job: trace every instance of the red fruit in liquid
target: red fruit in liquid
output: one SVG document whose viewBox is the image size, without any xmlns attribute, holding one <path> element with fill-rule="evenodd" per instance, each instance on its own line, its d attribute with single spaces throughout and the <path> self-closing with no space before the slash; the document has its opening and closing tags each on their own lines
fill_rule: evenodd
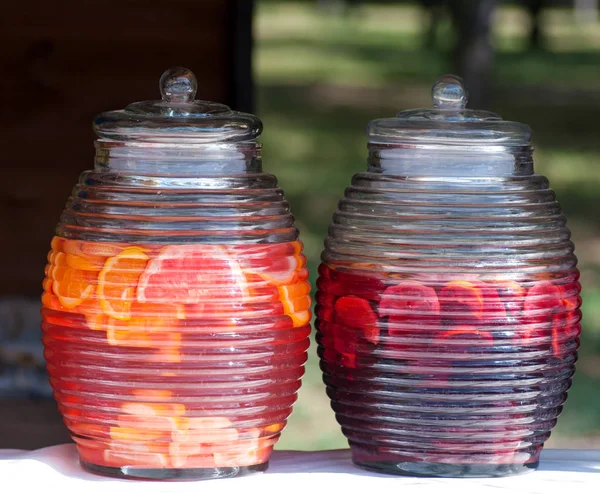
<svg viewBox="0 0 600 494">
<path fill-rule="evenodd" d="M 461 321 L 481 318 L 484 310 L 484 295 L 482 291 L 475 282 L 460 280 L 455 280 L 445 285 L 439 293 L 439 300 L 441 308 L 442 317 L 457 321 Z"/>
<path fill-rule="evenodd" d="M 465 340 L 465 347 L 474 345 L 478 346 L 482 345 L 489 346 L 493 345 L 494 339 L 490 332 L 481 330 L 473 326 L 467 325 L 456 325 L 440 333 L 436 340 L 437 343 L 442 345 L 450 340 Z M 452 348 L 462 348 L 459 346 L 452 346 Z"/>
<path fill-rule="evenodd" d="M 348 326 L 360 329 L 366 340 L 374 344 L 379 343 L 379 331 L 378 318 L 368 301 L 359 297 L 353 296 L 344 296 L 337 300 L 334 308 L 336 321 Z"/>
<path fill-rule="evenodd" d="M 497 280 L 499 281 L 488 282 L 488 284 L 495 288 L 499 296 L 505 307 L 505 309 L 508 315 L 519 316 L 523 308 L 523 303 L 526 295 L 526 291 L 518 282 L 511 280 Z"/>
<path fill-rule="evenodd" d="M 488 323 L 493 322 L 497 323 L 502 322 L 506 318 L 507 314 L 505 306 L 500 297 L 498 292 L 494 286 L 478 281 L 477 286 L 482 293 L 484 302 L 482 314 L 482 319 Z"/>
<path fill-rule="evenodd" d="M 524 315 L 529 327 L 524 336 L 524 341 L 551 334 L 553 352 L 556 357 L 560 357 L 563 352 L 561 348 L 561 341 L 567 339 L 576 337 L 579 331 L 577 316 L 577 311 L 580 301 L 578 294 L 578 284 L 555 285 L 546 280 L 537 283 L 528 290 L 524 305 Z"/>
<path fill-rule="evenodd" d="M 383 317 L 388 317 L 388 331 L 390 335 L 403 335 L 402 326 L 406 327 L 406 323 L 425 326 L 431 329 L 436 328 L 439 322 L 440 306 L 435 290 L 415 281 L 403 281 L 398 284 L 387 288 L 383 294 L 379 306 L 379 314 Z"/>
</svg>

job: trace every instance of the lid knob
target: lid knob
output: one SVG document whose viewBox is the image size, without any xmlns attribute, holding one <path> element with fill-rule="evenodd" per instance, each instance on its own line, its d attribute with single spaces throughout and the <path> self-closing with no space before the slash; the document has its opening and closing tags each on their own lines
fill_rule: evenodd
<svg viewBox="0 0 600 494">
<path fill-rule="evenodd" d="M 159 83 L 162 100 L 168 103 L 191 103 L 194 101 L 197 89 L 197 79 L 190 69 L 182 67 L 174 67 L 165 71 L 161 77 Z"/>
<path fill-rule="evenodd" d="M 468 95 L 462 78 L 454 75 L 444 75 L 436 80 L 432 88 L 432 94 L 433 106 L 438 109 L 445 110 L 457 110 L 464 109 L 466 105 Z"/>
</svg>

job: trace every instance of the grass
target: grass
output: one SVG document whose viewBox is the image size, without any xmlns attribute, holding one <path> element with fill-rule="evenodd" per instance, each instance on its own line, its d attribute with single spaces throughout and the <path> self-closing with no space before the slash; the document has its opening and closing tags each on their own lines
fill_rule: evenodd
<svg viewBox="0 0 600 494">
<path fill-rule="evenodd" d="M 453 37 L 447 21 L 438 28 L 439 49 L 431 52 L 422 48 L 421 12 L 414 6 L 369 3 L 351 16 L 331 16 L 317 10 L 313 2 L 262 0 L 257 4 L 255 68 L 258 85 L 258 113 L 266 126 L 263 137 L 265 169 L 276 173 L 295 214 L 305 244 L 313 281 L 330 218 L 352 175 L 366 167 L 365 123 L 374 118 L 392 115 L 403 109 L 430 106 L 429 90 L 436 77 L 450 70 L 448 53 Z M 523 12 L 513 7 L 500 9 L 494 20 L 494 42 L 497 49 L 494 71 L 494 98 L 490 106 L 506 119 L 526 122 L 533 128 L 537 171 L 548 176 L 569 220 L 580 261 L 584 291 L 584 330 L 578 369 L 568 401 L 552 439 L 553 446 L 569 446 L 574 439 L 600 437 L 600 370 L 600 213 L 600 148 L 597 136 L 600 102 L 600 23 L 576 24 L 570 10 L 548 10 L 543 15 L 543 27 L 549 38 L 546 51 L 524 52 L 528 19 Z M 298 403 L 278 447 L 289 449 L 314 449 L 342 447 L 346 445 L 331 411 L 321 379 L 313 343 Z"/>
</svg>

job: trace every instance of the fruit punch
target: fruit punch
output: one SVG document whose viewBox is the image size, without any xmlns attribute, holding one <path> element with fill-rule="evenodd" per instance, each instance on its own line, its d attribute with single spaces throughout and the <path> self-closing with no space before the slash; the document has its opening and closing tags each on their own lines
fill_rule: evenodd
<svg viewBox="0 0 600 494">
<path fill-rule="evenodd" d="M 112 468 L 131 476 L 170 477 L 200 476 L 198 468 L 222 475 L 225 468 L 237 474 L 242 467 L 262 469 L 289 416 L 303 372 L 310 329 L 310 287 L 300 242 L 231 246 L 205 244 L 139 245 L 79 241 L 55 237 L 48 258 L 42 301 L 45 355 L 56 399 L 85 467 L 105 474 Z"/>
</svg>

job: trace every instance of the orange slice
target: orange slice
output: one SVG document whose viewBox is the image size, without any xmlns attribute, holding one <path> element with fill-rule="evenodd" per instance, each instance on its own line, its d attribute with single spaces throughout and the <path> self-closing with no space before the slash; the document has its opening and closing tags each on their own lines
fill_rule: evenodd
<svg viewBox="0 0 600 494">
<path fill-rule="evenodd" d="M 311 299 L 309 295 L 310 291 L 310 284 L 307 282 L 303 282 L 292 285 L 284 285 L 278 287 L 279 298 L 284 310 L 284 314 L 289 316 L 292 319 L 294 327 L 300 327 L 308 324 L 311 318 L 310 305 L 311 307 Z"/>
<path fill-rule="evenodd" d="M 51 250 L 48 255 L 47 258 L 50 267 L 57 266 L 67 266 L 67 255 L 60 251 L 55 250 Z"/>
<path fill-rule="evenodd" d="M 135 247 L 130 247 L 120 252 L 117 256 L 107 258 L 103 268 L 98 277 L 97 295 L 104 313 L 113 318 L 124 321 L 131 319 L 131 304 L 136 298 L 136 290 L 140 276 L 144 271 L 149 259 L 142 249 Z"/>
<path fill-rule="evenodd" d="M 43 307 L 54 310 L 61 310 L 62 306 L 58 299 L 55 295 L 47 291 L 43 293 L 41 300 Z"/>
<path fill-rule="evenodd" d="M 292 320 L 294 328 L 302 327 L 308 324 L 311 320 L 312 314 L 310 310 L 305 310 L 297 313 L 289 314 L 289 316 Z"/>
<path fill-rule="evenodd" d="M 93 330 L 105 330 L 109 318 L 103 311 L 97 298 L 92 296 L 77 307 L 77 311 L 85 316 L 86 322 L 88 327 Z"/>
<path fill-rule="evenodd" d="M 104 463 L 108 466 L 121 468 L 125 466 L 141 468 L 156 469 L 166 468 L 168 465 L 167 455 L 155 453 L 149 453 L 133 451 L 111 450 L 104 450 Z M 121 443 L 114 441 L 111 446 L 115 449 L 122 447 Z M 145 449 L 142 445 L 140 449 Z"/>
<path fill-rule="evenodd" d="M 62 239 L 59 238 L 53 245 L 57 245 L 56 249 L 64 252 L 68 254 L 72 254 L 85 257 L 93 256 L 107 258 L 107 257 L 116 256 L 127 247 L 127 245 L 115 243 L 91 242 L 78 240 Z"/>
<path fill-rule="evenodd" d="M 109 428 L 110 438 L 117 441 L 138 442 L 150 441 L 163 438 L 165 437 L 165 433 L 161 429 L 157 432 L 149 429 L 142 429 L 135 427 L 125 427 L 113 426 Z"/>
<path fill-rule="evenodd" d="M 105 261 L 105 257 L 93 256 L 81 256 L 74 254 L 65 254 L 65 259 L 66 265 L 75 269 L 89 271 L 99 271 L 103 268 Z"/>
<path fill-rule="evenodd" d="M 70 309 L 78 306 L 85 300 L 91 297 L 94 291 L 95 276 L 85 271 L 79 270 L 64 266 L 54 266 L 49 271 L 49 277 L 53 279 L 52 286 L 52 290 L 57 297 L 63 307 Z"/>
<path fill-rule="evenodd" d="M 194 430 L 211 429 L 223 429 L 232 427 L 232 422 L 228 418 L 224 417 L 189 417 L 189 428 Z"/>
<path fill-rule="evenodd" d="M 146 400 L 151 399 L 157 401 L 170 401 L 173 397 L 173 391 L 161 389 L 135 389 L 131 392 L 135 397 L 146 399 Z"/>
<path fill-rule="evenodd" d="M 175 345 L 172 341 L 168 344 L 171 345 L 164 348 L 160 348 L 154 355 L 148 355 L 148 362 L 171 363 L 177 363 L 182 361 L 182 355 L 179 349 L 180 340 L 177 340 Z"/>
<path fill-rule="evenodd" d="M 106 426 L 95 424 L 83 423 L 83 422 L 67 419 L 65 419 L 65 423 L 72 433 L 76 434 L 79 436 L 86 437 L 92 439 L 96 439 L 106 437 Z"/>
<path fill-rule="evenodd" d="M 280 433 L 284 428 L 286 424 L 286 422 L 279 422 L 264 427 L 263 429 L 265 437 L 266 436 L 271 436 L 274 434 Z"/>
<path fill-rule="evenodd" d="M 255 439 L 248 441 L 239 441 L 236 450 L 229 452 L 215 452 L 213 456 L 217 467 L 248 466 L 266 463 L 269 459 L 272 449 L 272 441 L 264 439 Z"/>
<path fill-rule="evenodd" d="M 296 283 L 299 279 L 299 274 L 306 263 L 306 259 L 302 252 L 302 243 L 298 241 L 280 244 L 270 244 L 251 246 L 243 246 L 232 249 L 236 256 L 239 257 L 242 268 L 245 273 L 256 274 L 266 281 L 276 286 L 289 285 Z"/>
<path fill-rule="evenodd" d="M 141 319 L 133 318 L 127 321 L 118 320 L 109 316 L 106 325 L 107 338 L 109 344 L 115 346 L 127 346 L 145 348 L 156 348 L 167 354 L 171 354 L 173 350 L 179 347 L 181 343 L 181 334 L 172 330 L 170 324 L 174 321 L 167 319 L 162 319 L 158 318 L 150 319 Z"/>
<path fill-rule="evenodd" d="M 54 236 L 51 241 L 51 249 L 56 251 L 60 251 L 64 250 L 63 245 L 65 241 L 66 240 L 62 238 L 57 236 Z"/>
<path fill-rule="evenodd" d="M 439 301 L 442 313 L 446 313 L 446 317 L 451 317 L 460 320 L 470 317 L 481 319 L 484 308 L 484 299 L 482 291 L 476 284 L 465 280 L 453 280 L 444 286 L 439 295 Z"/>
<path fill-rule="evenodd" d="M 50 278 L 46 276 L 43 281 L 42 283 L 42 287 L 45 292 L 50 292 L 52 289 L 53 280 Z"/>
</svg>

